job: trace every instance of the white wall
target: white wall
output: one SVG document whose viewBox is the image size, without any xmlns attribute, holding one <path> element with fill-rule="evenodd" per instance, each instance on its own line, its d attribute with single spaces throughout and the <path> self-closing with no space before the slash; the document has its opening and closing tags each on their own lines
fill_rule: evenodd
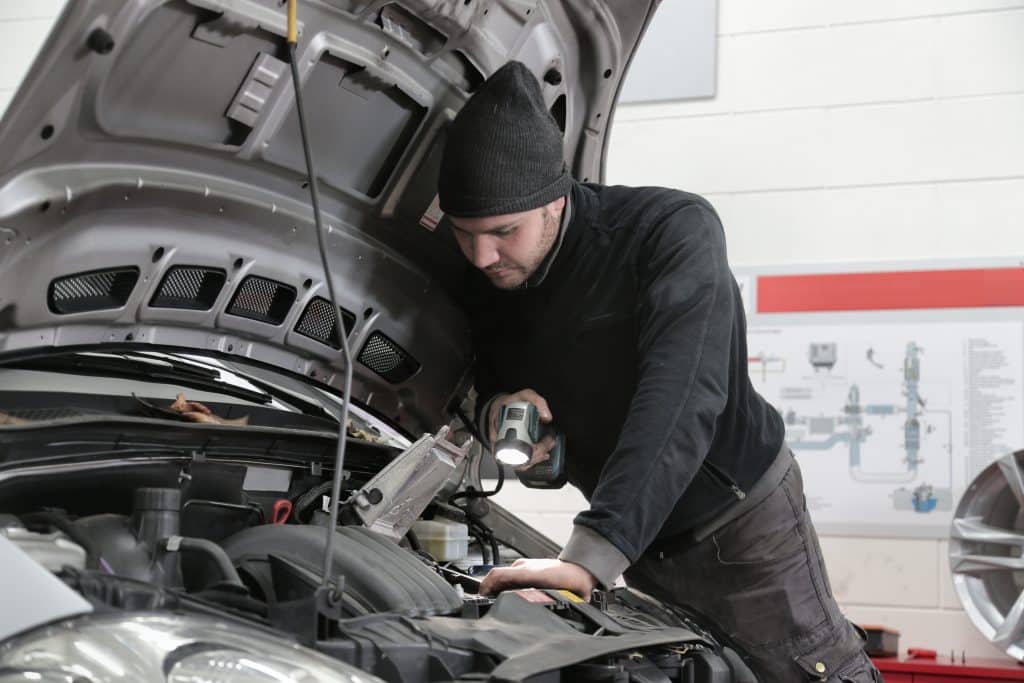
<svg viewBox="0 0 1024 683">
<path fill-rule="evenodd" d="M 30 66 L 64 4 L 64 0 L 32 0 L 27 2 L 11 0 L 0 0 L 0 114 L 5 110 L 18 85 Z"/>
<path fill-rule="evenodd" d="M 624 107 L 617 112 L 608 167 L 609 183 L 671 185 L 707 195 L 719 209 L 726 226 L 733 265 L 806 263 L 1024 254 L 1024 0 L 720 0 L 718 96 L 710 100 Z M 859 622 L 891 624 L 903 632 L 901 644 L 985 655 L 999 654 L 969 624 L 950 588 L 944 541 L 828 537 L 822 540 L 834 587 L 848 615 Z M 6 105 L 62 5 L 62 0 L 0 1 L 0 111 Z M 512 482 L 498 499 L 559 541 L 567 539 L 573 514 L 586 503 L 576 491 L 528 492 Z"/>
<path fill-rule="evenodd" d="M 705 194 L 718 207 L 728 231 L 731 260 L 735 265 L 1001 255 L 1024 252 L 1024 38 L 1024 2 L 1009 0 L 877 0 L 866 2 L 807 0 L 720 0 L 718 96 L 709 100 L 620 108 L 616 115 L 608 164 L 609 183 L 672 185 Z"/>
</svg>

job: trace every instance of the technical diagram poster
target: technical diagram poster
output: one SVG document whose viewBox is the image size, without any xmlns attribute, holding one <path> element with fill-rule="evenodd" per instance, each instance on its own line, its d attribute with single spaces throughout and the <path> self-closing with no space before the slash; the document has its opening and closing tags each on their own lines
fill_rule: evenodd
<svg viewBox="0 0 1024 683">
<path fill-rule="evenodd" d="M 898 312 L 899 297 L 884 310 L 872 309 L 872 302 L 836 292 L 826 303 L 777 306 L 761 292 L 747 294 L 758 303 L 748 325 L 748 362 L 752 384 L 783 416 L 788 441 L 802 468 L 808 507 L 818 528 L 827 533 L 862 533 L 946 537 L 956 504 L 973 478 L 994 460 L 1024 447 L 1024 308 L 990 306 L 941 309 L 942 291 L 926 301 L 931 310 Z M 899 291 L 899 278 L 888 289 L 867 291 Z M 768 290 L 759 277 L 754 286 Z M 823 279 L 825 289 L 834 283 Z"/>
<path fill-rule="evenodd" d="M 752 330 L 748 336 L 749 364 L 753 386 L 783 414 L 789 444 L 801 463 L 809 507 L 817 524 L 849 523 L 886 525 L 897 519 L 904 524 L 948 528 L 953 506 L 971 479 L 993 459 L 1021 447 L 1024 437 L 1020 416 L 1024 410 L 1022 371 L 1022 328 L 1019 323 L 995 322 L 986 324 L 893 324 L 809 326 Z"/>
</svg>

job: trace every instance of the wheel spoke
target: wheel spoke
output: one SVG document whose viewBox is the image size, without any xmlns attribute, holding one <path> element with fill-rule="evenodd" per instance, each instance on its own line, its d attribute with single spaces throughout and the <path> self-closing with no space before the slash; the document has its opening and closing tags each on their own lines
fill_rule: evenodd
<svg viewBox="0 0 1024 683">
<path fill-rule="evenodd" d="M 1024 592 L 1019 588 L 1024 577 L 1024 449 L 993 460 L 975 476 L 963 495 L 949 533 L 949 558 L 956 591 L 974 625 L 983 632 L 993 645 L 1005 651 L 1019 653 L 1024 646 Z"/>
<path fill-rule="evenodd" d="M 1024 558 L 988 555 L 966 554 L 951 555 L 952 563 L 952 572 L 957 573 L 975 573 L 980 572 L 1024 570 Z"/>
<path fill-rule="evenodd" d="M 953 520 L 951 538 L 982 543 L 986 543 L 1024 546 L 1024 534 L 1013 531 L 992 526 L 982 523 L 980 516 Z"/>
<path fill-rule="evenodd" d="M 1024 510 L 1024 473 L 1022 473 L 1015 454 L 1011 453 L 999 459 L 997 462 L 999 468 L 1007 482 L 1021 509 Z"/>
<path fill-rule="evenodd" d="M 1005 649 L 1013 645 L 1019 640 L 1024 629 L 1024 593 L 1017 598 L 1011 609 L 1007 614 L 1004 620 L 997 629 L 995 634 L 992 639 L 993 643 Z"/>
</svg>

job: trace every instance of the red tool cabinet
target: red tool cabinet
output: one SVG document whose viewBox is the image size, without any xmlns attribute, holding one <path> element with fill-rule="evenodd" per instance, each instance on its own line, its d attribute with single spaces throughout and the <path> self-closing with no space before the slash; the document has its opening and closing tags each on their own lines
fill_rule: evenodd
<svg viewBox="0 0 1024 683">
<path fill-rule="evenodd" d="M 968 657 L 964 662 L 959 657 L 954 660 L 940 655 L 937 659 L 904 658 L 890 657 L 872 659 L 886 683 L 977 683 L 989 681 L 1024 681 L 1024 666 L 1010 659 L 984 659 Z"/>
</svg>

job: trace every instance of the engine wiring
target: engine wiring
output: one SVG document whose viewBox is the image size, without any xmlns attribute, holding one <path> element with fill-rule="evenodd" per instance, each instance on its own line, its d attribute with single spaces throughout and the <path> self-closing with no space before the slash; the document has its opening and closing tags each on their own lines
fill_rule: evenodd
<svg viewBox="0 0 1024 683">
<path fill-rule="evenodd" d="M 297 0 L 288 0 L 288 34 L 287 39 L 292 79 L 295 95 L 296 108 L 305 160 L 319 253 L 335 318 L 334 330 L 344 358 L 344 380 L 343 397 L 337 444 L 335 468 L 332 481 L 329 522 L 326 532 L 326 542 L 323 560 L 322 587 L 329 588 L 333 569 L 333 542 L 337 525 L 347 437 L 348 416 L 353 374 L 352 356 L 340 314 L 340 310 L 328 259 L 319 204 L 318 178 L 310 146 L 301 91 L 301 80 L 298 68 L 297 51 L 298 32 L 297 27 Z"/>
<path fill-rule="evenodd" d="M 305 519 L 307 510 L 321 500 L 333 487 L 333 481 L 327 481 L 312 487 L 298 497 L 294 503 L 294 517 L 297 519 Z"/>
<path fill-rule="evenodd" d="M 500 463 L 497 463 L 497 481 L 494 489 L 490 491 L 480 491 L 468 486 L 465 490 L 456 493 L 449 497 L 449 503 L 454 504 L 454 501 L 464 498 L 472 499 L 492 497 L 501 491 L 504 484 L 505 477 L 504 468 Z M 460 406 L 455 405 L 453 410 L 480 445 L 482 454 L 490 451 L 485 440 L 474 422 L 470 420 Z"/>
</svg>

